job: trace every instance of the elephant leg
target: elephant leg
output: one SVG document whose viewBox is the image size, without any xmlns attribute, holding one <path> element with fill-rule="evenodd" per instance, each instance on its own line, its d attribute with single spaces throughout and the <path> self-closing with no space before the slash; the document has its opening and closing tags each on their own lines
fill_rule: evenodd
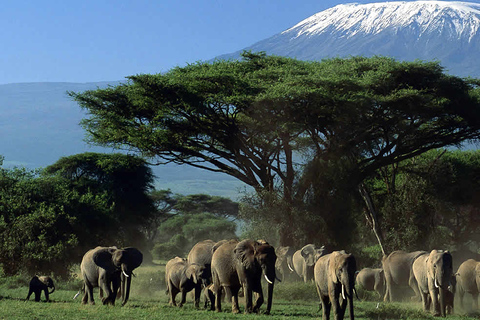
<svg viewBox="0 0 480 320">
<path fill-rule="evenodd" d="M 339 300 L 339 296 L 338 292 L 335 292 L 336 290 L 328 296 L 331 304 L 331 308 L 333 312 L 335 320 L 339 319 L 343 319 L 340 317 L 341 313 L 341 308 Z"/>
<path fill-rule="evenodd" d="M 255 304 L 253 308 L 253 312 L 258 313 L 262 304 L 264 303 L 264 300 L 263 291 L 259 291 L 261 292 L 255 293 L 256 299 Z"/>
<path fill-rule="evenodd" d="M 221 312 L 222 311 L 221 306 L 221 300 L 222 286 L 217 286 L 219 287 L 215 287 L 215 309 L 217 312 Z"/>
<path fill-rule="evenodd" d="M 178 306 L 180 307 L 184 307 L 183 306 L 186 302 L 187 291 L 185 290 L 181 290 L 181 300 Z"/>
<path fill-rule="evenodd" d="M 347 303 L 347 299 L 344 299 L 342 298 L 340 303 L 339 314 L 338 318 L 341 319 L 345 318 L 344 317 L 345 311 L 346 311 Z"/>
<path fill-rule="evenodd" d="M 253 311 L 253 291 L 249 288 L 246 287 L 248 286 L 244 286 L 243 288 L 245 299 L 245 313 L 252 313 Z"/>
<path fill-rule="evenodd" d="M 236 314 L 240 312 L 238 300 L 238 288 L 234 289 L 228 286 L 226 286 L 224 287 L 227 298 L 229 296 L 231 297 L 232 309 L 232 313 Z"/>
<path fill-rule="evenodd" d="M 30 288 L 28 294 L 26 298 L 26 300 L 29 300 L 30 297 L 33 292 L 32 288 Z"/>
<path fill-rule="evenodd" d="M 194 296 L 195 296 L 194 300 L 194 304 L 195 308 L 199 309 L 200 303 L 200 298 L 202 289 L 201 284 L 197 284 L 194 289 Z"/>
<path fill-rule="evenodd" d="M 408 282 L 410 287 L 413 289 L 414 293 L 414 297 L 412 297 L 412 300 L 415 301 L 420 302 L 421 300 L 421 293 L 419 289 L 419 286 L 413 274 L 413 271 L 410 272 L 409 282 Z"/>
<path fill-rule="evenodd" d="M 46 300 L 46 302 L 49 302 L 49 296 L 48 287 L 45 287 L 44 291 Z"/>
<path fill-rule="evenodd" d="M 438 316 L 441 314 L 439 301 L 438 300 L 438 294 L 435 290 L 431 290 L 429 295 L 430 295 L 431 304 L 431 308 L 434 316 Z"/>
<path fill-rule="evenodd" d="M 478 297 L 479 293 L 477 292 L 473 293 L 472 292 L 473 305 L 473 309 L 476 310 L 478 309 Z"/>
<path fill-rule="evenodd" d="M 322 313 L 322 320 L 329 320 L 330 313 L 331 309 L 331 303 L 328 297 L 329 296 L 323 296 L 321 297 Z"/>
<path fill-rule="evenodd" d="M 428 312 L 430 308 L 430 301 L 429 294 L 421 292 L 421 296 L 422 302 L 423 310 Z"/>
<path fill-rule="evenodd" d="M 35 301 L 38 302 L 40 301 L 41 290 L 36 290 L 34 291 L 35 297 Z"/>
</svg>

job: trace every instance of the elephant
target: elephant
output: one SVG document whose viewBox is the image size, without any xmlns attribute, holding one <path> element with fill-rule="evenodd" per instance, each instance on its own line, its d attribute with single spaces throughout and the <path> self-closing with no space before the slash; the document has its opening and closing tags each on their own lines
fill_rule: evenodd
<svg viewBox="0 0 480 320">
<path fill-rule="evenodd" d="M 217 248 L 227 240 L 222 240 L 218 242 L 214 242 L 213 240 L 205 240 L 199 242 L 194 245 L 188 254 L 187 258 L 188 264 L 196 264 L 204 267 L 204 271 L 202 279 L 204 287 L 208 286 L 212 283 L 211 268 L 211 263 L 213 252 Z M 200 299 L 202 286 L 200 285 L 194 287 L 195 303 L 195 307 L 199 308 Z M 204 307 L 207 308 L 208 301 L 206 299 Z"/>
<path fill-rule="evenodd" d="M 277 260 L 276 263 L 276 269 L 280 275 L 280 279 L 283 281 L 290 275 L 295 272 L 293 268 L 293 254 L 295 253 L 295 249 L 293 247 L 287 246 L 281 246 L 277 248 L 276 249 Z"/>
<path fill-rule="evenodd" d="M 386 285 L 385 280 L 385 275 L 383 269 L 379 268 L 365 268 L 358 272 L 356 279 L 356 283 L 363 288 L 368 291 L 376 291 L 379 295 L 379 297 L 383 299 L 385 292 Z"/>
<path fill-rule="evenodd" d="M 343 319 L 348 300 L 350 320 L 354 319 L 353 299 L 356 267 L 356 261 L 353 255 L 343 251 L 335 251 L 329 254 L 323 256 L 315 263 L 314 272 L 314 279 L 317 291 L 321 302 L 323 315 L 322 320 L 328 320 L 332 308 L 335 320 Z"/>
<path fill-rule="evenodd" d="M 478 309 L 478 297 L 480 290 L 480 262 L 473 259 L 469 259 L 461 263 L 456 273 L 457 291 L 460 302 L 460 306 L 465 311 L 463 299 L 466 292 L 472 295 L 473 303 L 473 309 L 476 310 Z"/>
<path fill-rule="evenodd" d="M 194 263 L 188 263 L 187 260 L 179 257 L 175 257 L 167 262 L 165 270 L 165 282 L 167 286 L 167 293 L 169 296 L 169 304 L 172 306 L 177 306 L 175 298 L 180 291 L 182 295 L 180 304 L 178 306 L 181 307 L 186 303 L 186 294 L 195 288 L 200 287 L 202 282 L 205 277 L 205 267 Z M 201 292 L 201 287 L 198 291 Z"/>
<path fill-rule="evenodd" d="M 267 291 L 267 302 L 266 313 L 269 314 L 271 309 L 273 296 L 274 283 L 277 278 L 275 271 L 276 256 L 274 247 L 265 242 L 260 242 L 252 240 L 244 240 L 239 242 L 236 240 L 230 240 L 217 248 L 214 252 L 212 258 L 212 276 L 214 287 L 214 291 L 217 298 L 215 301 L 215 308 L 217 312 L 221 312 L 221 299 L 219 299 L 223 288 L 227 297 L 231 297 L 232 303 L 232 313 L 239 313 L 238 294 L 241 287 L 243 287 L 245 299 L 245 313 L 259 312 L 260 308 L 264 301 L 261 279 L 263 273 L 268 284 Z M 254 306 L 252 302 L 254 292 L 256 295 L 256 300 Z"/>
<path fill-rule="evenodd" d="M 305 283 L 314 278 L 313 272 L 315 263 L 319 258 L 327 253 L 327 251 L 324 246 L 318 248 L 313 244 L 308 244 L 296 251 L 293 255 L 293 266 L 296 273 L 303 279 Z"/>
<path fill-rule="evenodd" d="M 143 255 L 138 249 L 130 247 L 121 249 L 114 247 L 100 247 L 100 246 L 85 253 L 80 266 L 85 288 L 82 303 L 85 304 L 88 302 L 94 305 L 93 288 L 98 286 L 106 297 L 102 297 L 103 304 L 109 304 L 114 305 L 119 288 L 122 299 L 122 306 L 128 302 L 133 270 L 140 266 L 143 260 Z"/>
<path fill-rule="evenodd" d="M 416 258 L 412 266 L 414 276 L 418 285 L 418 289 L 422 299 L 423 307 L 424 311 L 430 311 L 430 304 L 433 308 L 433 314 L 437 316 L 441 315 L 442 317 L 446 317 L 446 293 L 449 289 L 451 285 L 451 280 L 453 272 L 453 260 L 451 255 L 448 251 L 438 250 L 433 250 L 429 253 L 424 253 Z"/>
<path fill-rule="evenodd" d="M 385 276 L 386 284 L 386 289 L 384 299 L 385 302 L 399 300 L 397 289 L 400 287 L 406 287 L 410 286 L 414 292 L 416 297 L 420 300 L 420 295 L 417 283 L 413 274 L 412 266 L 416 258 L 417 258 L 421 255 L 427 253 L 426 251 L 407 252 L 399 250 L 400 251 L 394 251 L 387 256 L 384 256 L 382 260 L 382 264 Z"/>
<path fill-rule="evenodd" d="M 49 302 L 49 295 L 53 293 L 55 290 L 55 286 L 53 280 L 48 276 L 39 276 L 35 275 L 31 280 L 29 284 L 29 291 L 26 300 L 29 300 L 30 297 L 33 292 L 35 295 L 35 301 L 39 303 L 41 296 L 41 292 L 44 291 L 45 299 L 46 297 L 46 302 Z M 52 290 L 48 292 L 48 288 L 52 288 Z"/>
</svg>

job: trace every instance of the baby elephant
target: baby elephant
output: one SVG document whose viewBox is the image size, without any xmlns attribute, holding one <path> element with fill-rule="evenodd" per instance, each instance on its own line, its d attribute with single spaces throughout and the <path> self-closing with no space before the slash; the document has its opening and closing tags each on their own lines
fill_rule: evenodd
<svg viewBox="0 0 480 320">
<path fill-rule="evenodd" d="M 356 283 L 363 288 L 368 291 L 376 291 L 381 299 L 384 297 L 386 286 L 385 278 L 383 269 L 379 268 L 374 269 L 372 268 L 364 268 L 357 274 L 356 279 Z"/>
<path fill-rule="evenodd" d="M 35 295 L 35 301 L 39 302 L 40 301 L 41 293 L 42 289 L 44 291 L 46 302 L 49 302 L 49 294 L 52 294 L 55 290 L 54 282 L 53 281 L 50 277 L 46 276 L 39 276 L 35 275 L 31 280 L 29 286 L 29 292 L 27 296 L 26 300 L 29 300 L 30 297 L 33 292 Z M 48 288 L 52 288 L 52 289 L 49 293 Z"/>
<path fill-rule="evenodd" d="M 167 262 L 165 273 L 165 280 L 167 287 L 167 293 L 169 296 L 169 304 L 176 307 L 175 297 L 180 291 L 182 295 L 180 304 L 178 306 L 182 307 L 186 300 L 186 294 L 190 291 L 197 287 L 196 293 L 197 291 L 200 295 L 202 282 L 207 276 L 205 272 L 205 267 L 197 264 L 189 264 L 186 260 L 179 257 L 176 257 Z M 195 301 L 199 301 L 199 297 L 195 297 Z"/>
</svg>

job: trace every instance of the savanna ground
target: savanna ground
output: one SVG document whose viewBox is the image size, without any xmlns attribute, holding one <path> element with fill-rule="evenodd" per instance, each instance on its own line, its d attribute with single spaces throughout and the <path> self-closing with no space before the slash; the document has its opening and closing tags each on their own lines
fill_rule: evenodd
<svg viewBox="0 0 480 320">
<path fill-rule="evenodd" d="M 237 319 L 317 319 L 321 318 L 318 299 L 314 285 L 297 282 L 285 282 L 276 284 L 271 315 L 259 315 L 231 314 L 230 303 L 223 303 L 224 311 L 220 313 L 203 310 L 197 310 L 193 307 L 192 296 L 188 295 L 187 304 L 182 308 L 168 306 L 168 299 L 165 293 L 163 265 L 154 266 L 143 266 L 135 270 L 136 277 L 132 281 L 132 288 L 129 301 L 123 308 L 118 301 L 116 306 L 103 306 L 98 297 L 98 290 L 95 291 L 96 305 L 81 305 L 81 294 L 76 300 L 72 299 L 78 291 L 82 283 L 78 277 L 68 282 L 56 282 L 56 290 L 50 297 L 51 303 L 45 303 L 43 293 L 41 303 L 34 302 L 32 296 L 28 302 L 24 301 L 28 291 L 28 280 L 23 277 L 0 278 L 0 319 L 179 319 Z M 432 316 L 423 312 L 420 304 L 406 303 L 377 303 L 375 295 L 368 292 L 362 292 L 359 288 L 359 295 L 363 301 L 355 300 L 355 319 L 435 319 Z M 464 312 L 456 312 L 459 314 L 446 316 L 449 319 L 480 319 L 480 313 Z M 243 298 L 239 300 L 243 311 Z M 178 302 L 181 296 L 177 296 Z M 263 312 L 266 306 L 262 306 Z"/>
</svg>

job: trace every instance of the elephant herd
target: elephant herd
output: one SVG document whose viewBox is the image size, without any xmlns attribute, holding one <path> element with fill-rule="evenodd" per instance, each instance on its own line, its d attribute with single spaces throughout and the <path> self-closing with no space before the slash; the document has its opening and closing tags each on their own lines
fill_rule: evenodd
<svg viewBox="0 0 480 320">
<path fill-rule="evenodd" d="M 473 299 L 473 309 L 478 309 L 478 296 L 480 289 L 480 263 L 473 259 L 469 259 L 461 263 L 457 271 L 453 271 L 453 259 L 450 251 L 438 250 L 432 250 L 431 252 L 421 251 L 410 252 L 396 251 L 382 258 L 382 268 L 373 269 L 369 268 L 362 269 L 357 275 L 355 282 L 366 290 L 376 291 L 385 302 L 396 301 L 401 299 L 402 288 L 410 288 L 413 292 L 412 300 L 421 301 L 425 311 L 431 311 L 436 316 L 444 316 L 448 313 L 453 313 L 455 295 L 459 298 L 461 308 L 464 309 L 464 299 L 465 293 L 471 294 Z"/>
<path fill-rule="evenodd" d="M 350 319 L 354 319 L 353 297 L 356 284 L 365 290 L 376 291 L 385 302 L 401 300 L 402 287 L 413 290 L 413 299 L 422 302 L 424 311 L 430 311 L 438 317 L 453 312 L 454 296 L 458 296 L 462 309 L 465 292 L 472 295 L 474 309 L 478 309 L 478 297 L 480 290 L 480 262 L 470 259 L 463 262 L 455 273 L 453 269 L 453 258 L 449 251 L 440 250 L 407 252 L 395 251 L 381 259 L 382 268 L 365 268 L 357 272 L 355 256 L 342 251 L 329 252 L 326 248 L 309 244 L 296 251 L 289 247 L 280 247 L 276 249 L 264 240 L 246 240 L 201 241 L 194 245 L 186 258 L 176 257 L 167 262 L 165 269 L 165 281 L 170 305 L 177 306 L 175 297 L 181 292 L 180 308 L 185 302 L 187 293 L 194 290 L 194 307 L 199 308 L 202 290 L 205 297 L 204 309 L 210 304 L 210 310 L 222 311 L 222 299 L 231 299 L 232 313 L 240 313 L 238 298 L 241 293 L 245 298 L 245 314 L 258 312 L 265 301 L 262 285 L 262 277 L 267 283 L 266 313 L 269 314 L 272 306 L 274 282 L 295 279 L 306 282 L 314 282 L 322 307 L 323 319 L 328 319 L 332 311 L 336 319 L 343 319 L 348 305 Z M 99 287 L 102 304 L 114 304 L 117 297 L 122 297 L 122 306 L 128 301 L 133 270 L 140 266 L 143 260 L 143 254 L 136 248 L 98 247 L 84 254 L 80 267 L 84 283 L 82 304 L 94 304 L 93 287 Z M 34 276 L 31 281 L 27 299 L 35 292 L 35 301 L 40 301 L 40 292 L 45 291 L 46 301 L 55 288 L 50 278 Z M 49 293 L 48 288 L 54 288 Z"/>
<path fill-rule="evenodd" d="M 210 310 L 222 311 L 222 301 L 224 296 L 231 299 L 232 313 L 240 313 L 238 298 L 241 291 L 245 298 L 245 313 L 258 313 L 265 300 L 262 285 L 262 278 L 266 280 L 267 287 L 266 308 L 265 313 L 269 314 L 272 306 L 274 283 L 288 278 L 288 274 L 294 271 L 306 282 L 314 280 L 322 305 L 324 319 L 328 319 L 332 310 L 336 319 L 343 319 L 348 301 L 350 317 L 353 320 L 353 298 L 356 263 L 352 254 L 348 254 L 344 251 L 335 251 L 329 254 L 324 246 L 319 248 L 312 244 L 307 245 L 296 252 L 288 247 L 280 247 L 275 249 L 267 242 L 263 240 L 224 240 L 217 242 L 206 240 L 198 243 L 192 248 L 186 259 L 178 257 L 170 260 L 166 265 L 165 278 L 170 305 L 177 305 L 175 298 L 178 293 L 182 294 L 180 306 L 185 303 L 187 291 L 194 290 L 195 305 L 198 309 L 202 288 L 206 299 L 205 308 L 210 301 Z"/>
</svg>

